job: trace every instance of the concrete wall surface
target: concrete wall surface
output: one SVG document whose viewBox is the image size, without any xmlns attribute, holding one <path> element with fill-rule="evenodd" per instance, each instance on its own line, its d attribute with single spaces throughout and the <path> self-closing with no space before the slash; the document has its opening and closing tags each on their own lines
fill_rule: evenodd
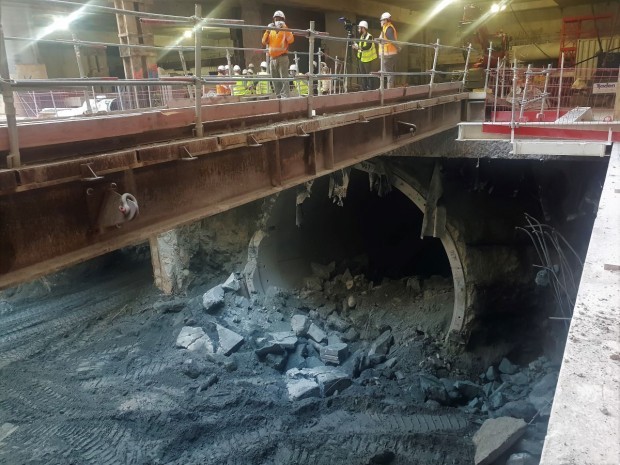
<svg viewBox="0 0 620 465">
<path fill-rule="evenodd" d="M 596 465 L 615 465 L 620 463 L 620 247 L 620 201 L 620 145 L 615 143 L 613 150 L 586 259 L 563 359 L 541 461 L 541 465 L 587 464 Z"/>
</svg>

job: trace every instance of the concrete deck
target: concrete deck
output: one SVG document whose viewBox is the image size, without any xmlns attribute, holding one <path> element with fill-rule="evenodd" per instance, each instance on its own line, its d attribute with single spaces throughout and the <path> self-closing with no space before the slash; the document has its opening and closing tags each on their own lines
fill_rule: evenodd
<svg viewBox="0 0 620 465">
<path fill-rule="evenodd" d="M 541 461 L 541 465 L 620 465 L 620 192 L 620 144 L 615 143 L 613 148 L 608 171 L 588 251 L 566 346 Z"/>
</svg>

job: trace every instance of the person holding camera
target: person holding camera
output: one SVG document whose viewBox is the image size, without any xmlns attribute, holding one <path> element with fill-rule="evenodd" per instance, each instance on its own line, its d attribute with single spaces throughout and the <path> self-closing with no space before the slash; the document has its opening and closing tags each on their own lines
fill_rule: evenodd
<svg viewBox="0 0 620 465">
<path fill-rule="evenodd" d="M 358 28 L 360 36 L 360 41 L 352 45 L 353 49 L 357 51 L 357 55 L 359 62 L 359 74 L 369 74 L 371 70 L 371 63 L 378 57 L 374 42 L 372 44 L 373 36 L 368 31 L 368 23 L 365 21 L 360 21 Z M 370 76 L 361 77 L 361 82 L 362 90 L 364 91 L 372 89 Z"/>
<path fill-rule="evenodd" d="M 265 31 L 262 38 L 262 42 L 263 46 L 267 46 L 270 59 L 270 68 L 272 77 L 277 78 L 287 78 L 289 70 L 288 46 L 294 42 L 294 35 L 289 31 L 285 30 L 287 27 L 285 23 L 285 16 L 282 11 L 278 10 L 274 12 L 273 18 L 274 22 L 269 24 L 268 27 L 278 29 L 270 29 Z M 290 95 L 290 83 L 282 81 L 274 81 L 273 85 L 277 98 L 288 98 Z"/>
<path fill-rule="evenodd" d="M 399 50 L 397 46 L 390 41 L 397 41 L 397 32 L 391 20 L 391 16 L 389 12 L 385 12 L 380 16 L 380 21 L 382 28 L 380 38 L 387 41 L 381 44 L 380 45 L 380 52 L 383 56 L 383 72 L 391 73 L 395 71 L 397 56 Z M 394 87 L 394 75 L 387 75 L 387 88 L 389 89 Z"/>
</svg>

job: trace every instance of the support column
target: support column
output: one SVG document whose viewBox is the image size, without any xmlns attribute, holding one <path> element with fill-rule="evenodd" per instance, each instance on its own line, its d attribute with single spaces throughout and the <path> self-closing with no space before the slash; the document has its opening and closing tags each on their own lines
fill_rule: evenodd
<svg viewBox="0 0 620 465">
<path fill-rule="evenodd" d="M 180 239 L 178 230 L 172 230 L 163 234 L 149 238 L 155 284 L 164 294 L 171 294 L 182 289 L 185 279 L 188 274 L 187 269 L 189 262 L 189 255 L 185 249 L 180 243 Z"/>
<path fill-rule="evenodd" d="M 241 6 L 241 18 L 247 24 L 259 25 L 263 23 L 260 12 L 262 6 L 262 2 L 243 2 Z M 242 29 L 242 39 L 244 47 L 260 48 L 262 47 L 261 42 L 263 31 L 261 30 Z M 260 63 L 265 60 L 265 56 L 252 52 L 245 52 L 245 68 L 250 62 L 254 64 L 256 70 L 260 70 L 259 67 Z"/>
</svg>

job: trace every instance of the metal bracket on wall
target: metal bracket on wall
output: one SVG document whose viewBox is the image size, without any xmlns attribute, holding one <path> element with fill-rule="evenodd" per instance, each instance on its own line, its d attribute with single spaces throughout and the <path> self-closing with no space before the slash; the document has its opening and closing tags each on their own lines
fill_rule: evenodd
<svg viewBox="0 0 620 465">
<path fill-rule="evenodd" d="M 406 135 L 414 136 L 417 131 L 417 126 L 413 123 L 402 121 L 395 121 L 394 128 L 395 136 L 398 137 Z"/>
<path fill-rule="evenodd" d="M 98 176 L 92 168 L 92 163 L 87 163 L 89 164 L 84 164 L 80 165 L 81 179 L 82 181 L 86 181 L 89 182 L 102 180 L 103 178 L 102 176 Z"/>
<path fill-rule="evenodd" d="M 180 148 L 182 149 L 180 158 L 178 158 L 182 161 L 193 161 L 197 160 L 197 157 L 193 156 L 190 152 L 186 146 L 184 146 Z"/>
<path fill-rule="evenodd" d="M 262 145 L 262 144 L 258 142 L 254 135 L 249 134 L 247 137 L 247 145 L 250 147 L 261 147 Z"/>
</svg>

